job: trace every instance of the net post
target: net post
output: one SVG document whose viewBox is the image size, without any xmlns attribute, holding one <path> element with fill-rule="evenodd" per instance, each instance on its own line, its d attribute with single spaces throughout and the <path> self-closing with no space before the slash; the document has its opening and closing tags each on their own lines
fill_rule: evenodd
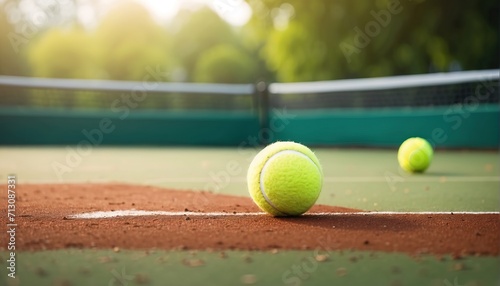
<svg viewBox="0 0 500 286">
<path fill-rule="evenodd" d="M 259 140 L 260 144 L 265 145 L 269 144 L 269 138 L 265 138 L 265 137 L 261 135 L 266 133 L 263 131 L 269 130 L 269 92 L 268 85 L 265 81 L 261 81 L 256 84 L 256 97 L 258 104 L 259 124 L 260 122 Z"/>
</svg>

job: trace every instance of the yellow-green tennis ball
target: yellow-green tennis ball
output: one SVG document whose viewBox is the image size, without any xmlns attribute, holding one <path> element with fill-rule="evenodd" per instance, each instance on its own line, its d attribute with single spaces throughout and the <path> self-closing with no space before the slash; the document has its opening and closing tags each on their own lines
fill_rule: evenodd
<svg viewBox="0 0 500 286">
<path fill-rule="evenodd" d="M 314 205 L 321 191 L 323 178 L 322 171 L 319 161 L 312 151 L 304 145 L 293 142 L 276 142 L 266 147 L 255 156 L 248 169 L 247 178 L 248 188 L 251 196 L 255 203 L 264 211 L 275 216 L 296 216 L 304 213 Z"/>
<path fill-rule="evenodd" d="M 422 138 L 417 137 L 413 137 L 406 140 L 402 143 L 398 151 L 398 162 L 402 169 L 408 172 L 424 172 L 428 168 L 431 163 L 433 156 L 433 150 L 429 142 Z"/>
</svg>

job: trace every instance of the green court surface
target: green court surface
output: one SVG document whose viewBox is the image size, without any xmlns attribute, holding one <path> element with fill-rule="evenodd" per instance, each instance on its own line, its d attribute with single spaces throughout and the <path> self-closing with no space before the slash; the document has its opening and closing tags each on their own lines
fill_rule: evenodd
<svg viewBox="0 0 500 286">
<path fill-rule="evenodd" d="M 458 260 L 447 257 L 422 256 L 414 257 L 399 253 L 366 252 L 346 250 L 328 252 L 328 260 L 317 262 L 318 253 L 326 254 L 324 250 L 266 252 L 226 251 L 227 257 L 222 258 L 220 252 L 159 250 L 123 250 L 119 251 L 87 249 L 81 250 L 68 249 L 56 251 L 26 252 L 17 250 L 17 279 L 6 278 L 7 285 L 445 285 L 498 285 L 500 262 L 498 257 L 468 257 Z M 312 148 L 322 163 L 325 177 L 323 191 L 317 203 L 375 211 L 500 211 L 500 167 L 498 151 L 463 151 L 437 150 L 431 167 L 425 174 L 407 174 L 399 170 L 396 158 L 396 150 L 382 149 L 344 149 Z M 247 166 L 259 149 L 215 148 L 162 148 L 158 147 L 120 148 L 107 147 L 90 149 L 86 154 L 77 155 L 71 147 L 0 147 L 0 179 L 5 181 L 8 174 L 17 174 L 19 188 L 28 183 L 41 183 L 116 182 L 151 185 L 186 190 L 203 190 L 239 196 L 248 196 L 245 177 Z M 1 281 L 7 276 L 6 267 L 1 267 Z M 0 251 L 0 259 L 5 262 L 8 254 Z"/>
<path fill-rule="evenodd" d="M 19 269 L 18 278 L 21 285 L 75 285 L 180 285 L 282 285 L 437 285 L 447 286 L 470 285 L 494 285 L 498 280 L 499 259 L 490 257 L 463 259 L 459 261 L 454 260 L 449 257 L 442 257 L 438 260 L 431 256 L 422 256 L 418 260 L 402 254 L 373 252 L 349 251 L 326 252 L 320 249 L 313 251 L 290 251 L 273 254 L 268 252 L 249 252 L 227 251 L 223 259 L 220 252 L 172 251 L 121 251 L 117 253 L 112 251 L 84 250 L 69 250 L 23 253 L 19 257 Z M 317 255 L 327 255 L 328 259 L 319 263 L 316 259 Z M 3 268 L 0 272 L 4 278 L 7 272 Z M 2 253 L 2 261 L 6 253 Z M 12 283 L 6 285 L 18 285 Z"/>
<path fill-rule="evenodd" d="M 500 155 L 498 151 L 436 151 L 433 162 L 429 169 L 424 174 L 407 174 L 399 168 L 396 157 L 396 150 L 342 149 L 313 148 L 322 164 L 324 172 L 324 187 L 317 203 L 369 210 L 398 211 L 498 211 L 500 207 Z M 150 185 L 179 189 L 206 190 L 218 193 L 240 196 L 248 196 L 246 184 L 246 173 L 248 165 L 259 149 L 215 148 L 161 148 L 157 147 L 145 148 L 95 148 L 80 156 L 76 153 L 76 149 L 68 147 L 2 147 L 0 151 L 0 174 L 4 180 L 8 174 L 16 174 L 20 183 L 34 183 L 121 182 Z"/>
</svg>

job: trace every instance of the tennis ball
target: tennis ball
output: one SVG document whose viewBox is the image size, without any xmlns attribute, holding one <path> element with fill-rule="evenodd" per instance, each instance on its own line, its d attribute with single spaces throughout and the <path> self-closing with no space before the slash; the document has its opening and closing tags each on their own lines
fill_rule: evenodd
<svg viewBox="0 0 500 286">
<path fill-rule="evenodd" d="M 247 175 L 247 180 L 249 192 L 254 202 L 264 211 L 274 216 L 296 216 L 302 214 L 311 208 L 315 203 L 321 191 L 323 178 L 321 166 L 318 159 L 310 149 L 301 144 L 293 142 L 276 142 L 266 147 L 256 155 L 249 167 Z"/>
<path fill-rule="evenodd" d="M 398 162 L 402 169 L 408 172 L 424 172 L 429 166 L 432 160 L 433 156 L 433 150 L 429 142 L 422 138 L 417 137 L 413 137 L 406 140 L 402 143 L 398 151 Z"/>
</svg>

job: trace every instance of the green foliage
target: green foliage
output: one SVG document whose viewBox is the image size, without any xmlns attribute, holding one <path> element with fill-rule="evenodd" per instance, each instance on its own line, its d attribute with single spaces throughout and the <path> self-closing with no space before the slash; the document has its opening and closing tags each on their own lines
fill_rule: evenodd
<svg viewBox="0 0 500 286">
<path fill-rule="evenodd" d="M 170 48 L 166 31 L 153 21 L 147 10 L 142 6 L 133 2 L 122 2 L 106 16 L 95 31 L 88 32 L 80 28 L 52 28 L 40 36 L 38 40 L 31 44 L 29 55 L 29 60 L 33 75 L 43 77 L 68 78 L 105 78 L 117 80 L 142 80 L 147 73 L 145 68 L 160 66 L 165 67 L 169 66 L 171 61 Z"/>
<path fill-rule="evenodd" d="M 301 23 L 291 23 L 286 30 L 282 31 L 278 30 L 274 30 L 270 35 L 269 40 L 264 47 L 262 54 L 267 60 L 268 65 L 270 69 L 277 71 L 278 75 L 278 79 L 285 81 L 301 81 L 324 80 L 329 79 L 329 74 L 323 67 L 327 54 L 327 48 L 323 41 L 314 37 Z"/>
<path fill-rule="evenodd" d="M 33 76 L 67 78 L 99 78 L 121 80 L 144 80 L 147 73 L 146 68 L 160 66 L 163 71 L 172 71 L 172 79 L 190 81 L 217 82 L 254 82 L 261 79 L 272 81 L 306 81 L 421 73 L 438 71 L 498 68 L 499 35 L 499 4 L 496 0 L 462 1 L 450 5 L 441 1 L 414 1 L 380 0 L 373 1 L 329 0 L 306 1 L 294 0 L 247 0 L 254 11 L 249 24 L 239 28 L 232 27 L 208 7 L 182 10 L 168 26 L 163 27 L 154 21 L 148 10 L 135 1 L 120 1 L 91 28 L 79 25 L 75 10 L 59 16 L 62 12 L 48 10 L 49 3 L 39 7 L 47 16 L 62 17 L 64 25 L 54 26 L 58 19 L 48 20 L 31 35 L 22 39 L 27 52 L 19 51 L 10 44 L 8 35 L 15 34 L 31 24 L 24 12 L 12 25 L 13 18 L 3 9 L 7 4 L 18 9 L 22 7 L 17 1 L 5 0 L 0 11 L 0 34 L 4 35 L 0 45 L 0 74 L 20 75 L 29 73 Z M 98 9 L 99 5 L 92 2 L 86 8 Z M 79 1 L 70 1 L 75 8 L 79 8 Z M 386 12 L 396 7 L 401 8 L 396 12 Z"/>
<path fill-rule="evenodd" d="M 9 22 L 3 5 L 0 5 L 0 34 L 2 38 L 0 42 L 0 75 L 25 75 L 25 63 L 20 53 L 14 49 L 10 40 L 9 39 L 15 34 L 15 30 L 13 26 Z"/>
<path fill-rule="evenodd" d="M 121 3 L 110 13 L 106 16 L 97 29 L 95 46 L 99 47 L 99 60 L 108 78 L 118 80 L 142 80 L 146 74 L 145 68 L 158 66 L 167 67 L 172 65 L 172 61 L 168 36 L 165 30 L 155 23 L 148 11 L 142 6 L 135 2 L 127 1 Z"/>
<path fill-rule="evenodd" d="M 48 31 L 39 39 L 32 44 L 28 54 L 29 62 L 34 76 L 41 77 L 64 78 L 94 78 L 98 75 L 98 71 L 96 63 L 97 57 L 96 50 L 93 48 L 92 37 L 83 30 L 76 28 L 63 29 L 55 28 Z"/>
<path fill-rule="evenodd" d="M 253 59 L 247 54 L 241 50 L 227 44 L 214 47 L 202 54 L 197 63 L 194 73 L 194 80 L 198 82 L 231 83 L 252 83 L 255 79 L 256 64 Z"/>
<path fill-rule="evenodd" d="M 498 24 L 498 2 L 494 0 L 457 2 L 451 7 L 444 2 L 383 0 L 362 2 L 346 0 L 329 1 L 269 0 L 254 0 L 249 2 L 256 12 L 248 26 L 258 31 L 251 34 L 260 38 L 251 42 L 262 43 L 261 55 L 280 81 L 302 81 L 362 77 L 386 76 L 402 74 L 425 73 L 431 71 L 447 71 L 452 67 L 457 65 L 463 69 L 478 69 L 497 68 L 499 59 Z M 288 10 L 291 3 L 294 12 L 288 17 L 288 25 L 282 23 L 283 14 Z M 356 44 L 356 39 L 365 38 L 363 45 Z"/>
<path fill-rule="evenodd" d="M 237 40 L 229 25 L 220 18 L 215 12 L 208 8 L 203 8 L 195 12 L 186 10 L 180 12 L 174 24 L 178 29 L 175 34 L 174 43 L 174 55 L 179 58 L 181 65 L 186 71 L 192 77 L 198 61 L 202 54 L 215 46 L 223 44 L 236 45 Z"/>
</svg>

